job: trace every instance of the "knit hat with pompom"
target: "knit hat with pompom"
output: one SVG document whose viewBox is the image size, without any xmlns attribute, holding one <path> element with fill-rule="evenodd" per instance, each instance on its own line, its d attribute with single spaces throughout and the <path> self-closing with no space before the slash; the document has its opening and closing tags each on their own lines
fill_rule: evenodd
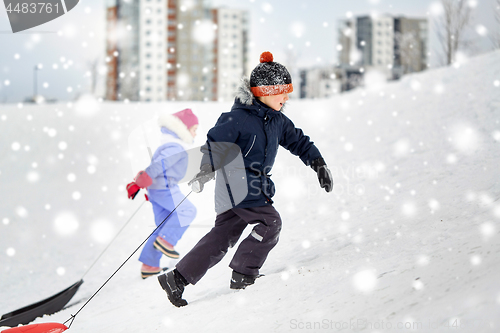
<svg viewBox="0 0 500 333">
<path fill-rule="evenodd" d="M 273 61 L 273 55 L 269 52 L 263 52 L 260 57 L 260 64 L 255 67 L 250 76 L 250 85 L 253 95 L 257 97 L 266 96 L 277 95 L 285 93 L 291 93 L 293 90 L 292 80 L 289 71 L 282 65 Z"/>
</svg>

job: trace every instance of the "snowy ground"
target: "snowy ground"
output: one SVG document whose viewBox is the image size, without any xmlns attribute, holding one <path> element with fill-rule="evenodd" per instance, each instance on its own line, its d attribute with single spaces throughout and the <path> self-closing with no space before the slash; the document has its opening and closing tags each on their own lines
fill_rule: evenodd
<svg viewBox="0 0 500 333">
<path fill-rule="evenodd" d="M 189 286 L 184 294 L 190 305 L 176 309 L 169 302 L 155 279 L 140 280 L 137 253 L 80 313 L 71 327 L 70 332 L 140 332 L 163 331 L 188 332 L 286 332 L 290 331 L 405 332 L 496 332 L 500 326 L 500 226 L 500 52 L 471 59 L 459 66 L 428 71 L 391 84 L 379 85 L 373 75 L 370 87 L 327 100 L 290 100 L 286 113 L 317 143 L 335 177 L 334 194 L 321 191 L 313 172 L 285 150 L 281 150 L 272 174 L 278 188 L 275 203 L 285 223 L 278 246 L 271 253 L 261 272 L 266 276 L 244 291 L 229 290 L 230 253 L 195 286 Z M 202 119 L 197 143 L 203 142 L 203 134 L 213 125 L 220 112 L 229 110 L 230 103 L 102 104 L 96 113 L 90 105 L 0 106 L 0 262 L 1 266 L 0 313 L 6 313 L 54 294 L 79 280 L 112 238 L 141 203 L 142 197 L 128 201 L 124 187 L 135 174 L 127 157 L 128 135 L 137 125 L 152 118 L 159 109 L 179 110 L 190 106 Z M 71 302 L 72 307 L 36 322 L 65 322 L 82 304 L 153 230 L 152 211 L 147 202 L 84 279 L 84 284 Z M 184 254 L 210 229 L 213 219 L 210 190 L 188 197 L 200 208 L 197 219 L 177 247 Z M 165 266 L 175 264 L 165 259 Z"/>
</svg>

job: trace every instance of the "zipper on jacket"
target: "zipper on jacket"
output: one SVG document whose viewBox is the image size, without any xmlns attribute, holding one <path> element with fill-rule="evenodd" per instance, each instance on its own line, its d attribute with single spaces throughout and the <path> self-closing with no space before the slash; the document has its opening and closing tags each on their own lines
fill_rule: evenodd
<svg viewBox="0 0 500 333">
<path fill-rule="evenodd" d="M 267 156 L 267 146 L 268 142 L 267 131 L 268 122 L 269 118 L 267 112 L 266 113 L 264 120 L 264 130 L 266 141 L 265 145 L 265 149 L 264 154 L 266 158 Z"/>
<path fill-rule="evenodd" d="M 256 139 L 256 135 L 254 135 L 253 141 L 251 146 L 247 152 L 244 156 L 244 157 L 248 157 L 247 156 L 252 149 L 254 145 Z"/>
</svg>

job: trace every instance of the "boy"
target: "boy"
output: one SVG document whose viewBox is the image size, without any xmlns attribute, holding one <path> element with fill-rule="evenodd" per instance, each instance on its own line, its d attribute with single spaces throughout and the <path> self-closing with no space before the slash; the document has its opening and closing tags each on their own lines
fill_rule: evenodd
<svg viewBox="0 0 500 333">
<path fill-rule="evenodd" d="M 260 64 L 252 71 L 250 80 L 244 80 L 238 92 L 231 112 L 222 114 L 215 125 L 207 134 L 207 142 L 202 149 L 204 155 L 200 172 L 191 182 L 193 191 L 198 192 L 203 189 L 203 184 L 213 179 L 214 171 L 225 165 L 217 165 L 217 158 L 212 156 L 214 143 L 233 143 L 240 148 L 245 168 L 247 184 L 249 191 L 245 198 L 230 209 L 217 214 L 215 225 L 177 265 L 175 269 L 158 277 L 161 286 L 166 292 L 171 303 L 178 307 L 187 305 L 187 301 L 181 298 L 185 285 L 196 284 L 210 268 L 221 260 L 229 248 L 235 245 L 247 224 L 255 225 L 252 232 L 239 246 L 229 266 L 233 269 L 230 289 L 242 289 L 254 283 L 269 252 L 277 244 L 281 227 L 281 218 L 273 206 L 274 185 L 269 174 L 275 159 L 279 144 L 317 171 L 321 187 L 330 193 L 333 185 L 332 177 L 318 149 L 281 111 L 293 89 L 291 77 L 286 68 L 273 60 L 271 52 L 265 52 L 261 55 Z M 232 192 L 228 184 L 228 192 Z"/>
</svg>

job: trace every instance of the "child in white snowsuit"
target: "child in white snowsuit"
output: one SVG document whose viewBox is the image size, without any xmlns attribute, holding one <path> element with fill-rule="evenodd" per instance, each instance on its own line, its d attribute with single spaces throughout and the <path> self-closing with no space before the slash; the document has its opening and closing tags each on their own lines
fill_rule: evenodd
<svg viewBox="0 0 500 333">
<path fill-rule="evenodd" d="M 202 150 L 204 154 L 201 165 L 201 170 L 192 182 L 194 191 L 202 191 L 204 183 L 213 178 L 214 171 L 223 168 L 213 146 L 222 142 L 236 144 L 239 148 L 245 167 L 248 193 L 241 202 L 236 202 L 231 198 L 232 208 L 217 215 L 215 225 L 177 265 L 175 269 L 158 277 L 161 286 L 166 292 L 171 303 L 178 307 L 187 305 L 187 301 L 181 298 L 185 285 L 196 284 L 210 268 L 221 260 L 229 248 L 236 244 L 247 224 L 255 225 L 250 235 L 241 242 L 229 266 L 233 269 L 230 288 L 235 289 L 242 289 L 254 283 L 271 249 L 277 244 L 282 224 L 280 216 L 273 206 L 274 185 L 269 174 L 274 162 L 279 145 L 283 147 L 299 157 L 305 165 L 311 166 L 317 173 L 320 184 L 328 193 L 332 190 L 333 180 L 319 151 L 312 141 L 285 116 L 281 111 L 293 89 L 291 78 L 286 68 L 273 60 L 271 52 L 265 52 L 261 55 L 260 64 L 252 71 L 250 79 L 244 80 L 230 112 L 222 114 L 215 125 L 207 134 L 207 141 Z M 228 185 L 229 198 L 235 189 Z"/>
<path fill-rule="evenodd" d="M 141 188 L 148 188 L 148 199 L 152 204 L 156 225 L 159 226 L 165 219 L 186 196 L 179 189 L 178 182 L 185 176 L 188 164 L 188 155 L 186 151 L 192 145 L 198 126 L 198 119 L 189 108 L 173 114 L 162 114 L 158 121 L 161 132 L 161 144 L 156 150 L 152 157 L 151 163 L 144 171 L 140 171 L 133 182 L 127 185 L 128 197 L 133 200 Z M 141 268 L 141 275 L 143 279 L 161 272 L 160 261 L 162 254 L 173 259 L 179 258 L 179 254 L 174 248 L 196 215 L 196 207 L 186 199 L 170 216 L 163 224 L 146 242 L 139 258 L 143 264 Z"/>
</svg>

